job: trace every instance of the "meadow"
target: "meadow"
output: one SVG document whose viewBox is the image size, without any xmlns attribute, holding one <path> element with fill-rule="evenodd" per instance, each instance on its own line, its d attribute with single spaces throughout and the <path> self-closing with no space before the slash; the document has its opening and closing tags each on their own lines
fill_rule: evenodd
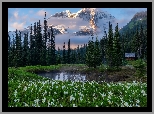
<svg viewBox="0 0 154 114">
<path fill-rule="evenodd" d="M 52 65 L 50 66 L 31 66 L 15 68 L 8 68 L 8 107 L 146 107 L 147 105 L 147 83 L 139 81 L 135 81 L 135 80 L 131 82 L 123 81 L 125 82 L 112 82 L 108 83 L 104 81 L 101 82 L 103 83 L 98 83 L 95 81 L 80 82 L 64 81 L 50 80 L 52 79 L 41 77 L 34 73 L 40 71 L 56 70 L 60 69 L 63 65 Z M 81 67 L 84 65 L 78 65 L 77 66 Z"/>
</svg>

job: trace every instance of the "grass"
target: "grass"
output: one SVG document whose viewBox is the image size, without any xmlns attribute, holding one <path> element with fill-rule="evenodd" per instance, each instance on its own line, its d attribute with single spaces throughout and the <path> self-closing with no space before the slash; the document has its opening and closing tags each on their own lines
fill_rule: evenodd
<svg viewBox="0 0 154 114">
<path fill-rule="evenodd" d="M 53 70 L 61 68 L 61 67 L 65 65 L 59 65 L 55 66 L 33 66 L 21 67 L 17 69 L 15 68 L 7 68 L 9 69 L 8 78 L 9 76 L 8 85 L 8 106 L 11 107 L 146 107 L 147 105 L 147 84 L 142 82 L 137 82 L 133 81 L 132 83 L 125 82 L 121 83 L 108 83 L 104 82 L 100 84 L 96 82 L 89 82 L 81 83 L 83 82 L 78 82 L 64 81 L 66 82 L 51 80 L 47 78 L 44 78 L 33 73 L 32 72 L 40 71 L 45 70 Z M 79 65 L 82 66 L 84 65 Z"/>
</svg>

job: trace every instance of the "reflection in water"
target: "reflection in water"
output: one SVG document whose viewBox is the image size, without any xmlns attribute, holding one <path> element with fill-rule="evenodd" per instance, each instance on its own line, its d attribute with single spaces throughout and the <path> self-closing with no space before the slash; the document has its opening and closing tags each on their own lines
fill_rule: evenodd
<svg viewBox="0 0 154 114">
<path fill-rule="evenodd" d="M 63 73 L 65 72 L 59 73 L 47 72 L 45 73 L 39 73 L 38 75 L 45 77 L 51 78 L 51 79 L 55 80 L 68 81 L 68 80 L 73 81 L 82 81 L 80 82 L 86 81 L 86 76 L 85 75 L 70 73 Z"/>
</svg>

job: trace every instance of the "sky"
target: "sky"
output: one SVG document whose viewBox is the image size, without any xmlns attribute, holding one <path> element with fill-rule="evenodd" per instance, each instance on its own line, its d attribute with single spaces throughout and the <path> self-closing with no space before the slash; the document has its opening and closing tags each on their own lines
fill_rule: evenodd
<svg viewBox="0 0 154 114">
<path fill-rule="evenodd" d="M 33 26 L 34 22 L 38 22 L 38 20 L 40 20 L 42 25 L 43 25 L 44 16 L 44 12 L 47 12 L 47 18 L 51 16 L 49 15 L 54 15 L 55 13 L 64 11 L 68 10 L 72 13 L 76 13 L 78 11 L 82 9 L 83 8 L 9 8 L 8 11 L 8 31 L 22 30 L 22 29 L 26 28 L 32 24 Z M 133 17 L 137 12 L 146 11 L 148 10 L 145 8 L 99 8 L 99 9 L 108 13 L 115 17 L 115 23 L 118 23 L 119 27 L 120 28 L 126 25 Z M 88 37 L 86 36 L 72 36 L 69 34 L 66 34 L 62 35 L 56 35 L 56 48 L 58 47 L 62 48 L 63 42 L 67 42 L 65 43 L 67 44 L 69 37 L 71 41 L 71 47 L 74 48 L 78 46 L 76 45 L 83 45 L 83 44 L 88 42 Z M 48 24 L 50 24 L 59 25 L 57 24 L 63 25 L 69 27 L 70 31 L 73 32 L 77 31 L 83 26 L 88 26 L 89 23 L 78 20 L 77 19 L 73 21 L 74 20 L 62 19 L 64 20 L 52 18 L 49 22 Z M 100 35 L 98 35 L 98 37 L 103 37 Z M 113 28 L 115 27 L 114 25 Z M 66 47 L 67 49 L 67 46 Z"/>
</svg>

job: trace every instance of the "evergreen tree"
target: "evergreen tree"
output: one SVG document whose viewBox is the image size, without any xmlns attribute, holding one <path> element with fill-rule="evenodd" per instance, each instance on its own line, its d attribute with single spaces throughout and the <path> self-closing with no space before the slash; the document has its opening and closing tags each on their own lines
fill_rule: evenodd
<svg viewBox="0 0 154 114">
<path fill-rule="evenodd" d="M 106 49 L 107 62 L 110 67 L 114 66 L 113 65 L 113 59 L 112 61 L 113 55 L 112 56 L 113 50 L 113 36 L 112 23 L 111 25 L 109 21 L 109 29 L 107 43 L 107 49 L 106 47 L 107 51 Z"/>
<path fill-rule="evenodd" d="M 139 46 L 140 54 L 140 58 L 143 59 L 144 58 L 144 54 L 146 45 L 146 41 L 145 36 L 144 34 L 142 25 L 141 24 L 139 37 L 140 41 L 140 48 Z"/>
<path fill-rule="evenodd" d="M 18 67 L 22 66 L 22 56 L 21 43 L 21 33 L 19 30 L 19 35 L 17 30 L 17 28 L 15 32 L 16 46 L 16 52 L 15 50 L 16 56 L 15 57 L 16 65 L 14 66 Z"/>
<path fill-rule="evenodd" d="M 56 63 L 56 55 L 55 50 L 56 52 L 55 47 L 55 37 L 53 32 L 53 28 L 51 26 L 50 28 L 51 32 L 49 40 L 49 62 L 51 65 L 55 65 Z"/>
<path fill-rule="evenodd" d="M 94 52 L 94 62 L 93 65 L 95 69 L 97 65 L 98 66 L 101 65 L 102 61 L 102 55 L 99 41 L 98 40 L 96 36 L 95 46 L 93 54 Z"/>
<path fill-rule="evenodd" d="M 35 41 L 34 37 L 35 38 L 34 36 L 36 33 L 36 23 L 34 23 L 34 34 L 33 36 L 32 34 L 33 28 L 32 30 L 32 25 L 31 23 L 30 34 L 30 54 L 29 58 L 30 62 L 31 65 L 35 65 L 35 58 L 36 60 L 35 56 L 36 57 L 35 53 L 36 55 Z"/>
<path fill-rule="evenodd" d="M 86 45 L 84 43 L 83 50 L 83 57 L 82 55 L 83 64 L 85 64 L 86 52 Z"/>
<path fill-rule="evenodd" d="M 23 66 L 27 66 L 30 65 L 29 62 L 29 52 L 28 39 L 28 33 L 26 34 L 24 34 L 24 40 L 23 49 L 22 58 L 23 62 Z"/>
<path fill-rule="evenodd" d="M 76 57 L 77 61 L 77 64 L 80 64 L 80 59 L 81 61 L 80 53 L 79 46 L 78 44 L 77 51 L 77 59 Z"/>
<path fill-rule="evenodd" d="M 104 32 L 105 36 L 100 40 L 101 51 L 103 62 L 104 65 L 106 61 L 106 53 L 107 39 L 107 35 L 105 29 Z M 102 61 L 102 60 L 101 59 L 101 61 Z"/>
<path fill-rule="evenodd" d="M 45 12 L 44 25 L 44 32 L 43 39 L 44 37 L 43 42 L 43 47 L 42 52 L 43 58 L 41 59 L 43 59 L 42 63 L 43 65 L 47 65 L 47 60 L 46 56 L 47 52 L 46 53 L 47 45 L 46 47 L 47 39 L 47 35 L 48 37 L 47 30 L 47 25 L 46 16 L 46 12 Z"/>
<path fill-rule="evenodd" d="M 63 64 L 66 64 L 66 58 L 65 47 L 65 43 L 64 41 L 63 52 Z"/>
<path fill-rule="evenodd" d="M 16 42 L 13 34 L 12 33 L 13 37 L 13 38 L 12 42 L 13 40 L 10 53 L 10 60 L 9 58 L 10 67 L 12 67 L 16 65 L 16 51 L 15 46 L 16 48 L 15 44 Z"/>
<path fill-rule="evenodd" d="M 84 62 L 84 46 L 83 48 L 81 44 L 80 51 L 81 56 L 79 57 L 81 57 L 80 64 L 83 64 Z"/>
<path fill-rule="evenodd" d="M 90 40 L 89 39 L 87 48 L 86 53 L 86 65 L 89 67 L 94 67 L 93 64 L 94 66 L 93 62 L 94 64 L 94 44 L 93 40 Z M 93 39 L 93 38 L 92 37 L 92 39 Z"/>
<path fill-rule="evenodd" d="M 68 42 L 68 46 L 67 59 L 67 63 L 70 64 L 70 55 L 71 51 L 70 46 L 70 38 Z"/>
<path fill-rule="evenodd" d="M 58 46 L 58 50 L 57 59 L 57 64 L 61 64 L 61 59 L 60 50 Z"/>
<path fill-rule="evenodd" d="M 115 33 L 113 43 L 113 50 L 112 57 L 113 63 L 112 64 L 113 66 L 118 68 L 118 67 L 122 65 L 122 48 L 120 43 L 120 39 L 118 29 L 118 22 L 117 25 L 115 28 Z"/>
<path fill-rule="evenodd" d="M 38 39 L 38 44 L 37 42 L 38 46 L 38 47 L 39 52 L 38 50 L 39 54 L 40 57 L 39 58 L 38 65 L 45 65 L 46 63 L 46 55 L 45 57 L 46 51 L 45 53 L 46 49 L 45 50 L 46 46 L 44 39 L 43 41 L 43 36 L 41 32 L 42 31 L 41 28 L 40 19 L 38 23 L 37 35 Z"/>
<path fill-rule="evenodd" d="M 71 64 L 75 64 L 76 62 L 76 54 L 74 53 L 76 53 L 74 48 L 71 52 Z"/>
<path fill-rule="evenodd" d="M 132 48 L 133 52 L 135 52 L 138 58 L 140 58 L 140 47 L 141 41 L 139 36 L 138 27 L 137 29 L 133 39 L 133 47 L 132 45 L 133 50 Z"/>
</svg>

